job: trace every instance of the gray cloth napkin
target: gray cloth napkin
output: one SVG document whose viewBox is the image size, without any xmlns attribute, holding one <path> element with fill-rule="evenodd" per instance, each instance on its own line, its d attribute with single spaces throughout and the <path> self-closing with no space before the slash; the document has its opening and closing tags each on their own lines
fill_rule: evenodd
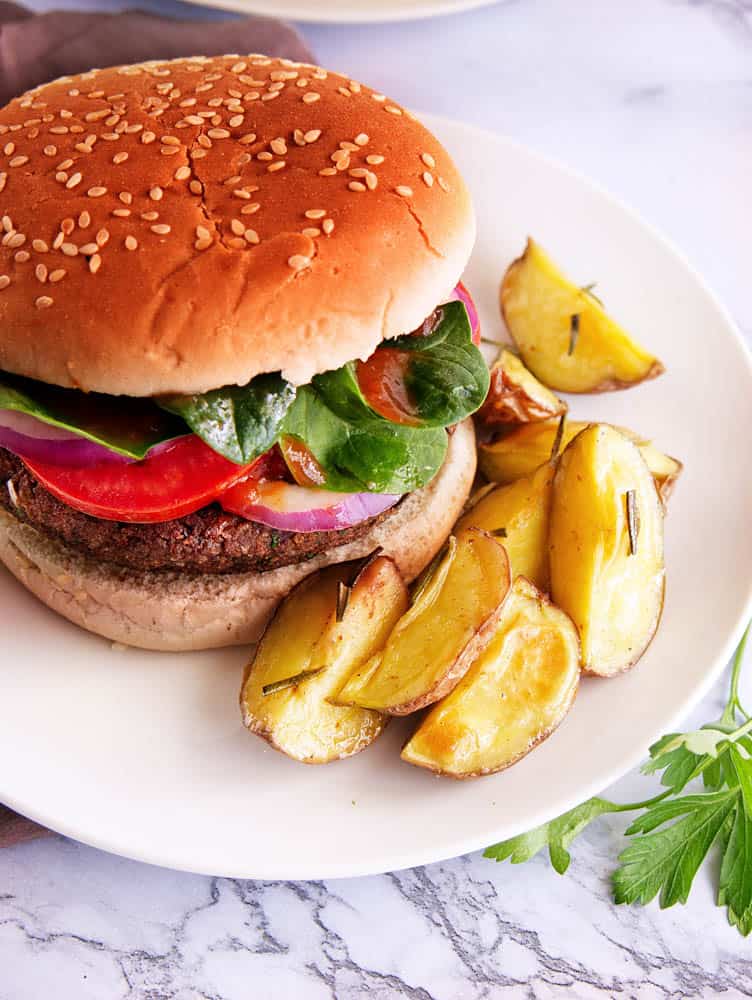
<svg viewBox="0 0 752 1000">
<path fill-rule="evenodd" d="M 258 52 L 303 61 L 312 61 L 312 55 L 294 28 L 273 19 L 252 17 L 219 21 L 178 21 L 138 11 L 127 11 L 117 14 L 58 11 L 37 14 L 17 4 L 0 1 L 0 105 L 38 84 L 60 76 L 85 71 L 91 68 L 179 56 Z M 0 804 L 0 848 L 48 835 L 49 831 Z"/>
</svg>

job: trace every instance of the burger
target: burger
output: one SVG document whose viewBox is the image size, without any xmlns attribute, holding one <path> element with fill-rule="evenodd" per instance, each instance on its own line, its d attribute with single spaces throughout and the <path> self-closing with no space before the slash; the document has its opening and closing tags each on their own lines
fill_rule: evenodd
<svg viewBox="0 0 752 1000">
<path fill-rule="evenodd" d="M 360 559 L 379 547 L 394 558 L 407 580 L 414 578 L 438 551 L 468 495 L 476 467 L 471 415 L 483 401 L 489 384 L 471 300 L 459 282 L 474 240 L 474 218 L 469 194 L 447 151 L 406 109 L 362 84 L 319 67 L 253 54 L 115 66 L 59 79 L 13 100 L 0 113 L 0 558 L 12 574 L 49 607 L 81 627 L 117 642 L 152 649 L 198 649 L 255 641 L 281 598 L 303 577 L 328 564 Z"/>
</svg>

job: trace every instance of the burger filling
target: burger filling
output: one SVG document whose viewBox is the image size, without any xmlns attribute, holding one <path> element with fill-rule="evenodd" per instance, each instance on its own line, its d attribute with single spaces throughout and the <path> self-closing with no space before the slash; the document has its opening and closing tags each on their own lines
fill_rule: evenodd
<svg viewBox="0 0 752 1000">
<path fill-rule="evenodd" d="M 478 347 L 479 334 L 472 304 L 463 288 L 456 299 L 441 306 L 413 333 L 383 343 L 367 361 L 354 361 L 296 388 L 278 374 L 260 375 L 244 387 L 230 386 L 199 395 L 135 399 L 65 389 L 0 372 L 0 484 L 0 503 L 45 532 L 111 563 L 140 568 L 224 572 L 266 569 L 295 562 L 357 537 L 408 493 L 429 483 L 445 460 L 449 429 L 481 406 L 488 388 L 488 369 Z"/>
</svg>

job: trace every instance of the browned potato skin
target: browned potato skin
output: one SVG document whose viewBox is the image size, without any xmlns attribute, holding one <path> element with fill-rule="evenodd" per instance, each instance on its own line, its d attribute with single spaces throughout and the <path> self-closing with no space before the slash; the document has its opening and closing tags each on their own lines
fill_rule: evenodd
<svg viewBox="0 0 752 1000">
<path fill-rule="evenodd" d="M 341 622 L 336 621 L 337 581 L 347 582 L 354 576 L 352 563 L 329 567 L 300 582 L 282 604 L 266 630 L 246 671 L 239 699 L 245 727 L 285 755 L 305 764 L 321 764 L 360 753 L 384 730 L 389 717 L 370 710 L 334 707 L 327 697 L 340 684 L 344 676 L 380 647 L 409 602 L 407 589 L 392 559 L 382 555 L 369 560 L 355 578 Z M 264 695 L 261 689 L 264 684 L 321 667 L 327 669 L 290 687 Z M 277 649 L 267 650 L 265 643 L 277 642 Z M 303 616 L 297 628 L 292 614 Z"/>
<path fill-rule="evenodd" d="M 517 577 L 509 591 L 495 637 L 452 692 L 428 711 L 411 738 L 406 742 L 401 755 L 403 760 L 437 774 L 461 780 L 497 773 L 515 764 L 551 735 L 566 716 L 575 700 L 579 682 L 579 642 L 576 627 L 569 617 L 524 577 Z M 550 669 L 566 686 L 553 718 L 547 704 L 542 705 L 540 726 L 521 749 L 502 755 L 497 744 L 485 747 L 486 759 L 468 764 L 468 758 L 474 755 L 461 745 L 471 720 L 467 718 L 468 706 L 461 701 L 475 686 L 498 680 L 500 694 L 509 689 L 515 696 L 514 682 L 521 679 L 509 675 L 515 668 L 524 675 L 526 660 L 508 663 L 498 676 L 494 669 L 510 647 L 508 638 L 517 631 L 525 642 L 539 643 L 539 637 L 532 631 L 550 624 L 557 630 L 567 651 L 562 662 L 548 664 Z M 499 730 L 504 724 L 502 709 L 497 715 Z M 489 702 L 489 713 L 494 709 L 493 702 Z M 452 725 L 454 711 L 456 724 Z"/>
<path fill-rule="evenodd" d="M 567 404 L 556 396 L 536 379 L 534 375 L 525 368 L 523 362 L 508 350 L 502 350 L 499 357 L 490 370 L 490 387 L 486 400 L 476 415 L 481 422 L 489 427 L 503 425 L 540 421 L 559 416 L 567 411 Z"/>
<path fill-rule="evenodd" d="M 358 691 L 358 671 L 354 672 L 343 687 L 330 700 L 336 705 L 358 705 L 395 716 L 409 715 L 439 700 L 451 691 L 491 639 L 502 611 L 504 598 L 510 586 L 509 561 L 505 550 L 490 534 L 475 528 L 467 528 L 458 537 L 458 546 L 478 544 L 492 547 L 498 580 L 489 585 L 495 592 L 493 609 L 487 613 L 458 651 L 450 664 L 416 695 L 400 702 L 397 695 L 390 699 L 380 699 L 377 708 L 373 695 L 369 696 L 367 687 L 363 692 L 364 682 Z M 384 650 L 384 657 L 388 653 L 402 623 L 398 623 Z M 431 588 L 430 584 L 403 618 L 409 616 Z M 434 612 L 439 601 L 437 597 L 422 614 L 427 614 L 429 609 Z M 366 675 L 371 664 L 367 662 L 362 669 Z M 367 678 L 375 676 L 383 661 Z"/>
</svg>

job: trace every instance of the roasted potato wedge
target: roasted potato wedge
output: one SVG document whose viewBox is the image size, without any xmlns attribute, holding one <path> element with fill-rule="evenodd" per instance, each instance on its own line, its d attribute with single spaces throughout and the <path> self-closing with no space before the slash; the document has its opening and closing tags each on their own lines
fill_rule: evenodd
<svg viewBox="0 0 752 1000">
<path fill-rule="evenodd" d="M 384 555 L 368 561 L 349 589 L 346 583 L 354 568 L 346 564 L 330 567 L 303 580 L 283 602 L 259 643 L 241 692 L 241 709 L 245 726 L 285 754 L 304 763 L 324 763 L 352 755 L 367 747 L 380 733 L 388 720 L 384 715 L 363 708 L 334 706 L 327 700 L 347 676 L 385 644 L 390 632 L 409 605 L 408 591 L 393 561 Z"/>
<path fill-rule="evenodd" d="M 631 666 L 639 659 L 655 633 L 662 610 L 664 590 L 663 531 L 663 510 L 655 483 L 637 446 L 613 426 L 591 425 L 577 435 L 562 454 L 554 480 L 549 537 L 551 597 L 574 621 L 580 633 L 583 670 L 594 675 L 611 676 Z"/>
<path fill-rule="evenodd" d="M 511 587 L 492 640 L 449 695 L 432 707 L 402 751 L 402 760 L 457 779 L 479 776 L 501 771 L 523 757 L 559 725 L 574 701 L 580 677 L 578 635 L 572 620 L 523 577 L 518 577 Z"/>
<path fill-rule="evenodd" d="M 520 426 L 499 440 L 479 446 L 479 467 L 488 480 L 501 483 L 509 483 L 531 474 L 549 459 L 560 421 L 554 420 Z M 677 460 L 659 451 L 651 442 L 628 428 L 618 427 L 619 431 L 637 444 L 654 478 L 662 500 L 665 504 L 682 470 L 682 464 Z M 588 426 L 587 422 L 566 419 L 561 444 L 563 450 L 573 438 Z"/>
<path fill-rule="evenodd" d="M 351 675 L 334 699 L 336 704 L 356 705 L 392 715 L 406 715 L 437 701 L 452 689 L 492 637 L 510 583 L 509 564 L 505 550 L 491 535 L 474 528 L 469 528 L 456 535 L 456 543 L 418 594 L 412 606 L 396 625 L 384 648 Z"/>
<path fill-rule="evenodd" d="M 538 380 L 525 366 L 519 358 L 509 350 L 502 349 L 490 372 L 490 388 L 484 404 L 477 413 L 478 418 L 488 426 L 537 421 L 558 416 L 567 411 L 567 405 Z"/>
<path fill-rule="evenodd" d="M 555 466 L 553 462 L 546 462 L 530 475 L 521 478 L 510 484 L 497 487 L 483 494 L 458 522 L 457 530 L 473 526 L 487 531 L 502 542 L 509 558 L 511 579 L 524 576 L 543 591 L 548 589 L 548 534 L 550 507 Z"/>
<path fill-rule="evenodd" d="M 665 370 L 660 361 L 641 347 L 612 319 L 588 289 L 577 287 L 565 277 L 539 245 L 529 238 L 523 255 L 512 263 L 503 279 L 500 296 L 504 320 L 525 364 L 535 376 L 551 389 L 574 393 L 593 393 L 625 388 L 661 374 Z"/>
</svg>

